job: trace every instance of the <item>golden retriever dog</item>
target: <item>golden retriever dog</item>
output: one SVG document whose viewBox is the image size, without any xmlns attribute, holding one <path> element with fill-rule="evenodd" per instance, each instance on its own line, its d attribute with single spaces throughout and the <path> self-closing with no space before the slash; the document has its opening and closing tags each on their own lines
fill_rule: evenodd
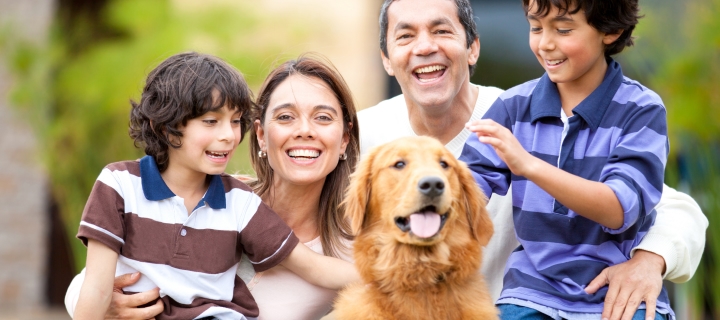
<svg viewBox="0 0 720 320">
<path fill-rule="evenodd" d="M 374 148 L 360 163 L 352 178 L 344 204 L 356 239 L 354 245 L 354 259 L 363 281 L 346 287 L 336 299 L 334 316 L 339 320 L 376 319 L 497 319 L 498 312 L 491 299 L 479 271 L 482 249 L 488 242 L 493 232 L 492 222 L 485 208 L 486 200 L 464 163 L 459 162 L 438 140 L 427 137 L 411 137 L 397 140 Z"/>
</svg>

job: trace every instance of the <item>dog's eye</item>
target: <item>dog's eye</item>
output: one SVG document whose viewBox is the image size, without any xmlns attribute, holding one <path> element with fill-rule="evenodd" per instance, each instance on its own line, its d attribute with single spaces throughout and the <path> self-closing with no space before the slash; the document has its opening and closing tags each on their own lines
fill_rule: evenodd
<svg viewBox="0 0 720 320">
<path fill-rule="evenodd" d="M 445 169 L 447 169 L 449 166 L 447 162 L 442 160 L 440 162 L 440 166 Z"/>
<path fill-rule="evenodd" d="M 403 161 L 399 161 L 394 164 L 395 169 L 396 168 L 399 169 L 403 169 L 405 167 L 406 163 Z"/>
</svg>

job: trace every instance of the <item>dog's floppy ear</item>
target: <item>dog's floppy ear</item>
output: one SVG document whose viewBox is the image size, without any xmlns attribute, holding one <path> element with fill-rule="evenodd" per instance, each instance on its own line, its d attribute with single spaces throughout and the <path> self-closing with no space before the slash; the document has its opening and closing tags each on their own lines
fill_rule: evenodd
<svg viewBox="0 0 720 320">
<path fill-rule="evenodd" d="M 487 198 L 480 189 L 465 163 L 459 161 L 458 177 L 462 186 L 467 218 L 473 235 L 480 243 L 483 246 L 487 245 L 493 233 L 493 225 L 486 208 Z"/>
<path fill-rule="evenodd" d="M 350 183 L 347 189 L 343 203 L 345 210 L 345 216 L 349 221 L 353 235 L 357 236 L 361 230 L 363 226 L 365 218 L 365 213 L 368 203 L 371 191 L 371 171 L 376 152 L 371 152 L 360 161 L 356 170 L 350 177 Z"/>
</svg>

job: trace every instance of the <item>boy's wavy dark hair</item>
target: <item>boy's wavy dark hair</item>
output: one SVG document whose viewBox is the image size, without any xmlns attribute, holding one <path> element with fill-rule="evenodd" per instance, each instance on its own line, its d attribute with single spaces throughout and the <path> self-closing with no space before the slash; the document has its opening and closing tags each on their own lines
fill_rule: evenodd
<svg viewBox="0 0 720 320">
<path fill-rule="evenodd" d="M 585 15 L 589 25 L 601 32 L 608 34 L 614 34 L 622 30 L 622 33 L 616 41 L 605 47 L 605 56 L 607 57 L 622 52 L 624 48 L 634 44 L 633 40 L 632 33 L 641 16 L 638 15 L 639 9 L 638 0 L 522 0 L 523 10 L 528 14 L 529 6 L 534 3 L 536 6 L 534 14 L 543 17 L 547 15 L 553 7 L 558 7 L 560 15 L 568 14 L 574 14 L 582 10 Z"/>
<path fill-rule="evenodd" d="M 193 52 L 175 54 L 165 60 L 149 73 L 139 103 L 131 101 L 132 108 L 130 113 L 129 134 L 136 146 L 144 145 L 145 153 L 154 158 L 161 173 L 168 167 L 168 147 L 180 148 L 182 134 L 180 128 L 186 125 L 188 120 L 198 117 L 208 112 L 227 106 L 232 110 L 241 112 L 241 141 L 250 126 L 253 98 L 247 84 L 238 70 L 219 58 L 210 55 Z"/>
</svg>

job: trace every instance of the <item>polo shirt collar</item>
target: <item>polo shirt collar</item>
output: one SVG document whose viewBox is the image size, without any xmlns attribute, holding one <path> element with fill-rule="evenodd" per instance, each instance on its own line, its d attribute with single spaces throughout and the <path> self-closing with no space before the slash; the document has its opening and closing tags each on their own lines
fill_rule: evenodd
<svg viewBox="0 0 720 320">
<path fill-rule="evenodd" d="M 156 163 L 152 156 L 146 155 L 140 161 L 140 171 L 142 187 L 146 199 L 153 201 L 158 201 L 170 198 L 176 195 L 171 191 L 162 178 Z M 226 205 L 225 190 L 223 182 L 220 175 L 209 175 L 210 179 L 209 187 L 203 198 L 199 203 L 198 206 L 204 202 L 213 209 L 225 209 Z"/>
<path fill-rule="evenodd" d="M 588 123 L 588 126 L 593 130 L 597 129 L 613 97 L 624 79 L 620 65 L 612 59 L 608 59 L 608 67 L 602 83 L 587 97 L 573 109 L 573 113 L 579 116 Z M 556 84 L 549 79 L 546 72 L 541 78 L 533 91 L 530 104 L 531 121 L 534 122 L 544 117 L 560 117 L 561 105 L 559 94 Z"/>
</svg>

